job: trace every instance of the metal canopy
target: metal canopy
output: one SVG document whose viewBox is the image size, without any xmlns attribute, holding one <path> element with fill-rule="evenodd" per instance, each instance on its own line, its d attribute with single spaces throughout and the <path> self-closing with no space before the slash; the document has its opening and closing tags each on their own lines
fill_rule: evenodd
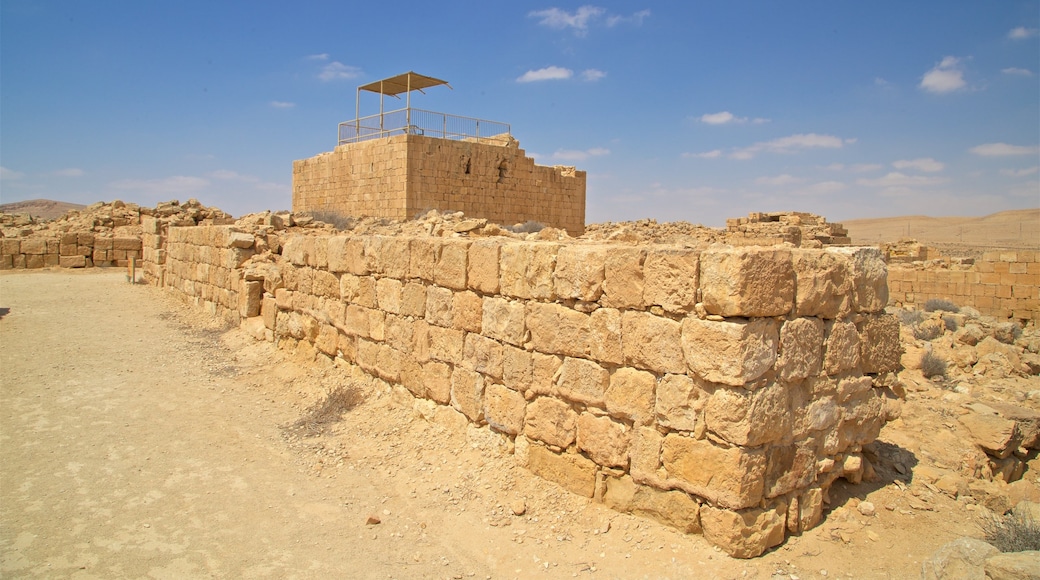
<svg viewBox="0 0 1040 580">
<path fill-rule="evenodd" d="M 355 118 L 360 118 L 360 94 L 362 90 L 373 92 L 380 95 L 380 115 L 383 115 L 383 95 L 389 95 L 399 99 L 398 94 L 406 93 L 406 110 L 410 110 L 410 94 L 413 89 L 425 94 L 422 89 L 443 85 L 452 88 L 447 81 L 419 74 L 410 71 L 405 73 L 363 85 L 357 88 L 356 112 Z"/>
</svg>

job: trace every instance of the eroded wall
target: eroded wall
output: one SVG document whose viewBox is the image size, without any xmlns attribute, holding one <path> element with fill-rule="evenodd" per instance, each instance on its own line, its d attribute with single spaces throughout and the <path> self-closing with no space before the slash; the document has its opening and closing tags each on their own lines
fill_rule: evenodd
<svg viewBox="0 0 1040 580">
<path fill-rule="evenodd" d="M 752 557 L 819 522 L 828 488 L 837 477 L 856 481 L 872 472 L 860 449 L 876 437 L 888 414 L 882 382 L 899 364 L 898 321 L 882 312 L 887 300 L 886 269 L 878 250 L 869 248 L 809 249 L 601 245 L 455 237 L 293 236 L 280 240 L 270 232 L 243 233 L 224 227 L 169 228 L 164 265 L 150 264 L 169 290 L 234 319 L 287 348 L 307 348 L 317 356 L 340 357 L 374 378 L 454 409 L 472 421 L 513 439 L 519 462 L 538 475 L 620 510 L 650 515 L 687 532 L 699 532 L 734 556 Z"/>
</svg>

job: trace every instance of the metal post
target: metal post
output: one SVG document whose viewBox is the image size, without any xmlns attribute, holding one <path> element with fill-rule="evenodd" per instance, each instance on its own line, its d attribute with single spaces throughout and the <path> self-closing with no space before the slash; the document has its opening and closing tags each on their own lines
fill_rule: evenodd
<svg viewBox="0 0 1040 580">
<path fill-rule="evenodd" d="M 383 82 L 381 79 L 380 84 L 380 137 L 382 137 L 384 132 L 383 117 L 384 112 L 383 103 L 383 99 L 384 95 L 383 90 Z"/>
<path fill-rule="evenodd" d="M 406 96 L 406 134 L 411 134 L 411 120 L 410 97 L 410 79 L 411 75 L 409 72 L 406 76 L 406 85 L 407 89 Z"/>
</svg>

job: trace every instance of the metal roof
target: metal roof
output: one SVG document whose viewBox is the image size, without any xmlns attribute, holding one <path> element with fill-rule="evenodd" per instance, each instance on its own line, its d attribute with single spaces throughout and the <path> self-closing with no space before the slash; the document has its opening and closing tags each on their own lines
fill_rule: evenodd
<svg viewBox="0 0 1040 580">
<path fill-rule="evenodd" d="M 370 83 L 358 87 L 359 91 L 363 90 L 385 95 L 395 96 L 415 90 L 423 92 L 423 89 L 441 85 L 451 88 L 447 81 L 419 74 L 410 71 L 405 73 Z"/>
</svg>

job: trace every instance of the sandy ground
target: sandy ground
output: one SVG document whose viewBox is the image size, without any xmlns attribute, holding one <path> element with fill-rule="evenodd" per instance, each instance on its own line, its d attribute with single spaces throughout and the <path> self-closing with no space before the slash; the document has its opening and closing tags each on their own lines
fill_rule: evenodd
<svg viewBox="0 0 1040 580">
<path fill-rule="evenodd" d="M 887 218 L 848 220 L 842 223 L 848 230 L 854 244 L 877 244 L 882 241 L 892 242 L 905 237 L 915 238 L 922 243 L 938 248 L 946 255 L 955 256 L 966 255 L 979 257 L 983 251 L 1001 249 L 1040 249 L 1040 208 L 1005 211 L 981 217 L 933 217 L 917 215 Z"/>
<path fill-rule="evenodd" d="M 350 381 L 344 369 L 307 361 L 306 353 L 286 352 L 219 325 L 154 288 L 128 284 L 122 271 L 52 271 L 0 274 L 0 480 L 0 577 L 14 578 L 915 578 L 921 561 L 941 545 L 961 535 L 980 536 L 972 508 L 880 465 L 881 481 L 853 486 L 836 483 L 829 512 L 820 526 L 751 562 L 731 559 L 698 536 L 688 536 L 649 520 L 621 514 L 566 492 L 514 465 L 508 440 L 484 430 L 465 427 L 454 412 L 425 407 L 399 391 L 368 389 L 363 403 L 315 438 L 292 437 L 283 429 L 329 391 Z M 892 432 L 892 423 L 882 435 L 888 455 L 910 468 L 928 458 L 927 445 L 946 445 L 924 431 Z M 874 503 L 877 513 L 867 518 L 855 506 L 863 499 Z"/>
</svg>

